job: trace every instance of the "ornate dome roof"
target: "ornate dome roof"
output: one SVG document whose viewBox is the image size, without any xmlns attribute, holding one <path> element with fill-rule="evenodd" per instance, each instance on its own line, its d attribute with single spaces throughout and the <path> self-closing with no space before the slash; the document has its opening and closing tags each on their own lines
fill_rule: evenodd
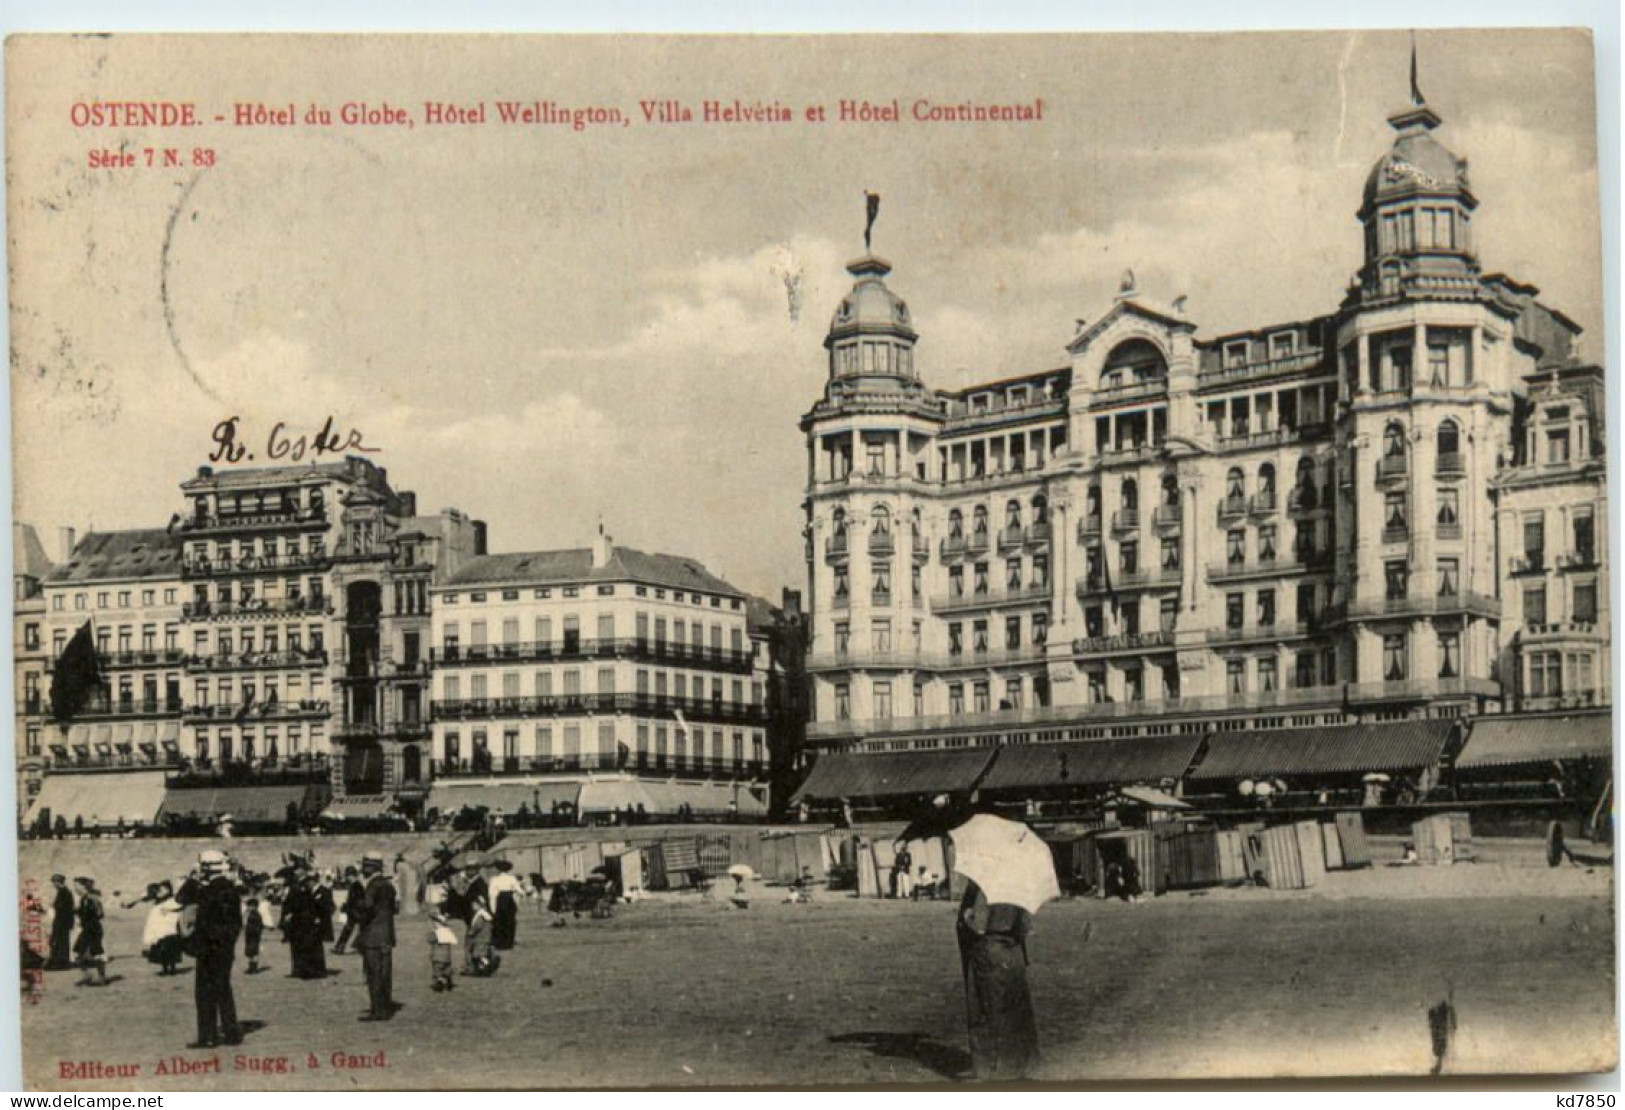
<svg viewBox="0 0 1625 1110">
<path fill-rule="evenodd" d="M 1439 123 L 1438 117 L 1422 105 L 1390 118 L 1390 123 L 1400 132 L 1391 149 L 1378 160 L 1367 179 L 1362 204 L 1367 208 L 1387 198 L 1416 192 L 1465 194 L 1471 204 L 1467 160 L 1456 157 L 1430 133 Z"/>
<path fill-rule="evenodd" d="M 906 303 L 885 285 L 883 278 L 892 269 L 885 260 L 869 255 L 850 263 L 847 269 L 858 279 L 851 291 L 841 300 L 832 318 L 830 328 L 831 334 L 859 331 L 884 331 L 913 337 L 911 316 Z"/>
</svg>

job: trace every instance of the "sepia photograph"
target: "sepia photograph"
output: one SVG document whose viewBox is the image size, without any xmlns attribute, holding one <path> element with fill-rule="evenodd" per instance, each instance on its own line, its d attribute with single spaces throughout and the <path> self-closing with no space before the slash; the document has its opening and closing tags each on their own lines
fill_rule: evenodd
<svg viewBox="0 0 1625 1110">
<path fill-rule="evenodd" d="M 1594 40 L 1586 29 L 1413 29 L 1311 32 L 802 35 L 12 35 L 4 47 L 11 398 L 14 716 L 22 1083 L 37 1092 L 922 1087 L 1587 1075 L 1618 1067 L 1607 389 Z"/>
</svg>

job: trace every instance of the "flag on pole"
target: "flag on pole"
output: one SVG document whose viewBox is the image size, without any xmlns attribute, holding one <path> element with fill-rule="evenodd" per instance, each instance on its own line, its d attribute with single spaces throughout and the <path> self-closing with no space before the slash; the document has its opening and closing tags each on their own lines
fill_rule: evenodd
<svg viewBox="0 0 1625 1110">
<path fill-rule="evenodd" d="M 79 714 L 86 704 L 100 690 L 102 681 L 100 661 L 95 648 L 92 622 L 88 619 L 69 640 L 55 666 L 50 693 L 51 715 L 58 722 L 67 722 Z"/>
<path fill-rule="evenodd" d="M 880 198 L 879 194 L 865 190 L 867 219 L 864 236 L 866 253 L 872 250 L 872 230 L 878 214 L 880 203 Z"/>
</svg>

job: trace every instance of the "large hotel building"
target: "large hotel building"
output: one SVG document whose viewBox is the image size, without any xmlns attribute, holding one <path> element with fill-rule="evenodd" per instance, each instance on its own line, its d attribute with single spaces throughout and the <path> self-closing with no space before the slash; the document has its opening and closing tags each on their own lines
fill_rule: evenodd
<svg viewBox="0 0 1625 1110">
<path fill-rule="evenodd" d="M 932 389 L 922 377 L 913 317 L 886 282 L 891 265 L 871 254 L 849 264 L 856 284 L 836 309 L 827 337 L 828 385 L 802 421 L 807 447 L 806 521 L 814 748 L 889 752 L 1335 725 L 1607 704 L 1610 700 L 1602 369 L 1576 360 L 1577 326 L 1512 277 L 1480 272 L 1468 167 L 1434 136 L 1441 119 L 1419 100 L 1389 119 L 1397 135 L 1367 177 L 1358 210 L 1365 260 L 1333 313 L 1204 339 L 1180 302 L 1158 304 L 1125 273 L 1114 305 L 1075 333 L 1064 366 L 955 391 Z"/>
</svg>

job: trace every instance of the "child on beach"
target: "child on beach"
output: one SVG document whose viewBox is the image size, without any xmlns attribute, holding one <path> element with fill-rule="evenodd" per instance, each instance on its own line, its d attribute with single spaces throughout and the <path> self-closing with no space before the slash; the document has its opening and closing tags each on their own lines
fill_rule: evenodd
<svg viewBox="0 0 1625 1110">
<path fill-rule="evenodd" d="M 491 944 L 492 918 L 489 908 L 481 899 L 474 904 L 465 940 L 465 963 L 461 974 L 486 977 L 495 973 L 500 960 L 494 955 Z"/>
<path fill-rule="evenodd" d="M 244 923 L 243 927 L 244 947 L 244 955 L 247 961 L 246 974 L 256 974 L 260 971 L 259 960 L 260 950 L 264 927 L 264 920 L 261 915 L 258 897 L 250 895 L 244 902 Z"/>
<path fill-rule="evenodd" d="M 452 954 L 457 939 L 444 912 L 436 908 L 430 915 L 431 926 L 429 939 L 432 977 L 432 990 L 439 992 L 453 990 L 455 985 L 452 975 Z"/>
</svg>

